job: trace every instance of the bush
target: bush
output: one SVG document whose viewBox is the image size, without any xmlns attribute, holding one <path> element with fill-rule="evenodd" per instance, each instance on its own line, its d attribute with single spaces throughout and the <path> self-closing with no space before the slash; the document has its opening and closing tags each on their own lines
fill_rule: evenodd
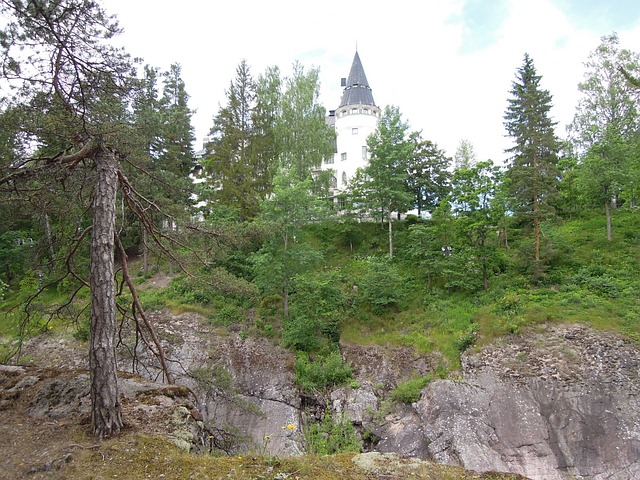
<svg viewBox="0 0 640 480">
<path fill-rule="evenodd" d="M 243 314 L 238 307 L 231 305 L 226 304 L 222 306 L 218 311 L 213 319 L 212 318 L 212 323 L 228 326 L 234 324 L 242 322 L 244 318 Z"/>
<path fill-rule="evenodd" d="M 372 307 L 375 313 L 381 313 L 384 308 L 392 306 L 400 306 L 404 301 L 406 297 L 406 292 L 404 288 L 404 280 L 397 270 L 395 266 L 385 261 L 370 259 L 367 270 L 360 282 L 360 288 L 363 297 Z"/>
<path fill-rule="evenodd" d="M 339 320 L 344 309 L 345 297 L 340 288 L 341 280 L 335 270 L 324 270 L 320 272 L 310 272 L 295 276 L 293 284 L 293 292 L 290 297 L 290 315 L 284 324 L 284 339 L 286 345 L 297 350 L 314 351 L 327 341 L 336 345 L 340 338 L 339 326 Z"/>
<path fill-rule="evenodd" d="M 308 354 L 304 352 L 298 352 L 294 368 L 296 376 L 296 382 L 304 392 L 309 392 L 323 391 L 331 387 L 347 383 L 352 379 L 352 370 L 350 366 L 345 363 L 339 350 L 333 350 L 325 357 L 320 357 L 311 362 Z"/>
<path fill-rule="evenodd" d="M 327 414 L 321 423 L 314 423 L 309 425 L 305 433 L 305 438 L 307 449 L 307 453 L 318 455 L 329 455 L 350 452 L 360 452 L 362 449 L 362 443 L 355 431 L 350 421 L 346 418 L 342 418 L 338 421 L 334 422 L 332 416 Z"/>
<path fill-rule="evenodd" d="M 297 350 L 307 352 L 313 351 L 318 349 L 320 345 L 320 339 L 318 333 L 319 329 L 319 325 L 317 321 L 297 312 L 292 312 L 289 317 L 284 320 L 283 337 L 285 346 Z"/>
<path fill-rule="evenodd" d="M 476 323 L 472 323 L 466 331 L 462 333 L 458 339 L 456 344 L 458 351 L 462 353 L 475 343 L 477 336 L 477 332 L 480 326 Z"/>
<path fill-rule="evenodd" d="M 411 379 L 398 385 L 391 393 L 391 399 L 396 402 L 411 404 L 417 402 L 420 398 L 422 390 L 432 381 L 432 376 L 425 376 Z"/>
</svg>

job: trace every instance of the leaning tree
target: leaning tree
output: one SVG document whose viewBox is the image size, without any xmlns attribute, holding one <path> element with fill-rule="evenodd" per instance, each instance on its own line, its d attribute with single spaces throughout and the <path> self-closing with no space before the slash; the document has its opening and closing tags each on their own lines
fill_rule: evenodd
<svg viewBox="0 0 640 480">
<path fill-rule="evenodd" d="M 74 245 L 65 259 L 66 270 L 52 283 L 69 276 L 90 290 L 90 329 L 89 354 L 92 431 L 101 438 L 117 434 L 123 426 L 117 379 L 116 340 L 118 306 L 116 302 L 115 251 L 119 252 L 125 283 L 134 288 L 128 273 L 125 253 L 116 228 L 116 203 L 119 191 L 123 200 L 138 216 L 141 223 L 154 230 L 149 214 L 154 207 L 153 202 L 138 194 L 125 175 L 121 164 L 126 160 L 128 142 L 124 142 L 130 127 L 128 102 L 137 85 L 132 63 L 127 54 L 109 42 L 120 30 L 114 17 L 107 15 L 97 2 L 89 0 L 0 0 L 0 7 L 5 23 L 0 33 L 0 51 L 3 111 L 20 112 L 10 124 L 13 139 L 19 139 L 19 146 L 0 159 L 0 192 L 20 195 L 22 191 L 37 192 L 68 192 L 75 188 L 90 191 L 89 226 L 75 231 Z M 149 346 L 158 355 L 168 382 L 172 381 L 161 347 L 133 291 L 133 305 L 130 315 L 143 326 Z M 91 233 L 88 279 L 75 269 L 71 256 Z"/>
</svg>

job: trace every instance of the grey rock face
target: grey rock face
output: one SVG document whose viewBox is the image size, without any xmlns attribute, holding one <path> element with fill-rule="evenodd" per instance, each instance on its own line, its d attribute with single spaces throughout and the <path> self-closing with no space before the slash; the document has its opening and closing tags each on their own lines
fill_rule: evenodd
<svg viewBox="0 0 640 480">
<path fill-rule="evenodd" d="M 429 455 L 436 461 L 481 471 L 493 470 L 518 473 L 534 479 L 627 479 L 640 478 L 640 427 L 639 376 L 640 354 L 637 348 L 612 335 L 576 326 L 550 328 L 548 332 L 515 338 L 512 342 L 490 347 L 464 360 L 464 379 L 459 381 L 435 381 L 426 388 L 416 410 L 421 419 Z"/>
</svg>

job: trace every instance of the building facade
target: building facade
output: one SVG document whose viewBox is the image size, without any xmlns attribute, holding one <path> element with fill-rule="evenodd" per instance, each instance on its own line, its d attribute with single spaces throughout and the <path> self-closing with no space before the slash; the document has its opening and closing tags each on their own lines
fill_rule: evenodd
<svg viewBox="0 0 640 480">
<path fill-rule="evenodd" d="M 333 157 L 325 160 L 321 169 L 333 171 L 333 194 L 336 195 L 345 190 L 358 169 L 366 166 L 368 161 L 367 139 L 376 129 L 382 111 L 374 102 L 372 91 L 367 80 L 358 52 L 356 51 L 348 78 L 341 79 L 341 84 L 344 88 L 340 104 L 337 109 L 329 111 L 328 123 L 334 126 L 336 133 L 336 152 Z"/>
</svg>

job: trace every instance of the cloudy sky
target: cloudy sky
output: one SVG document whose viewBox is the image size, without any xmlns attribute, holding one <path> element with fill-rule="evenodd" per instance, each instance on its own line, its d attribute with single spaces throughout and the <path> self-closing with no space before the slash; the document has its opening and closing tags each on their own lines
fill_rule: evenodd
<svg viewBox="0 0 640 480">
<path fill-rule="evenodd" d="M 337 108 L 341 95 L 340 78 L 348 76 L 356 45 L 377 105 L 397 105 L 413 130 L 422 130 L 424 138 L 434 141 L 452 157 L 462 138 L 471 141 L 480 161 L 490 158 L 501 164 L 505 157 L 504 150 L 511 145 L 504 132 L 503 118 L 511 85 L 525 52 L 532 57 L 544 87 L 553 95 L 553 117 L 559 123 L 557 133 L 564 137 L 566 124 L 571 121 L 579 96 L 577 86 L 584 74 L 583 63 L 600 42 L 601 37 L 617 31 L 621 46 L 640 53 L 640 0 L 401 0 L 376 2 L 323 0 L 319 1 L 257 0 L 216 1 L 182 0 L 102 0 L 107 12 L 116 14 L 125 32 L 120 38 L 131 55 L 143 58 L 145 63 L 167 70 L 170 64 L 179 62 L 195 114 L 193 120 L 199 145 L 210 128 L 239 62 L 245 58 L 256 78 L 269 65 L 278 65 L 284 74 L 289 74 L 293 61 L 320 68 L 321 102 L 328 110 Z"/>
</svg>

